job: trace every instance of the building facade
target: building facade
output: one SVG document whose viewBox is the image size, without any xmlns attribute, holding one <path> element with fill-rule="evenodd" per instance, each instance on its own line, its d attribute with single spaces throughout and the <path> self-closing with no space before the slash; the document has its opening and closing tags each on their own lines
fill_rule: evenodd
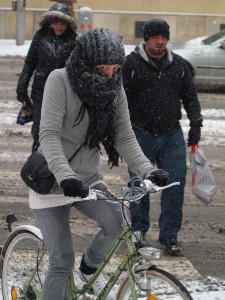
<svg viewBox="0 0 225 300">
<path fill-rule="evenodd" d="M 138 44 L 142 39 L 142 29 L 144 21 L 154 18 L 163 18 L 170 24 L 171 30 L 171 42 L 178 43 L 196 37 L 209 35 L 225 27 L 225 0 L 191 0 L 187 1 L 177 0 L 127 0 L 123 1 L 119 0 L 79 0 L 74 5 L 75 15 L 78 16 L 80 8 L 85 7 L 91 8 L 93 16 L 93 28 L 98 27 L 105 27 L 118 32 L 122 35 L 125 44 Z M 16 0 L 26 2 L 25 25 L 25 36 L 27 40 L 32 39 L 35 32 L 39 27 L 38 22 L 42 13 L 46 11 L 54 2 L 46 0 Z M 16 11 L 12 10 L 14 0 L 1 0 L 0 9 L 0 39 L 15 39 L 16 35 Z"/>
</svg>

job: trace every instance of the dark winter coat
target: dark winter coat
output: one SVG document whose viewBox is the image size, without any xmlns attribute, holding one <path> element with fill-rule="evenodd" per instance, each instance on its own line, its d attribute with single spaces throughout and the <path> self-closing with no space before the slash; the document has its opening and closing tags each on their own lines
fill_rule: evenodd
<svg viewBox="0 0 225 300">
<path fill-rule="evenodd" d="M 33 101 L 42 101 L 44 86 L 49 74 L 55 69 L 62 68 L 65 66 L 65 63 L 76 44 L 76 38 L 77 34 L 69 26 L 66 30 L 62 35 L 58 36 L 55 35 L 52 29 L 47 26 L 45 26 L 37 31 L 32 41 L 30 48 L 28 52 L 22 72 L 20 75 L 16 91 L 18 96 L 18 100 L 21 101 L 25 99 L 27 92 L 28 87 L 31 77 L 34 72 L 34 76 L 32 88 L 31 97 Z"/>
<path fill-rule="evenodd" d="M 196 125 L 201 126 L 202 122 L 201 110 L 197 95 L 197 91 L 193 83 L 191 74 L 184 60 L 179 56 L 167 49 L 167 56 L 160 67 L 147 55 L 144 49 L 144 43 L 141 43 L 132 53 L 127 56 L 123 68 L 123 82 L 128 101 L 132 125 L 152 135 L 157 136 L 163 135 L 175 126 L 182 116 L 181 111 L 181 103 L 182 103 L 190 121 L 190 125 Z"/>
</svg>

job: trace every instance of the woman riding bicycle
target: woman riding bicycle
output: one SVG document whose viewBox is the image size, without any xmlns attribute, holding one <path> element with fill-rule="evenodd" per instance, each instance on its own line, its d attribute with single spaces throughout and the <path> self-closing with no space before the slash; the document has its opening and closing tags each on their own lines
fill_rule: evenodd
<svg viewBox="0 0 225 300">
<path fill-rule="evenodd" d="M 103 260 L 122 229 L 122 216 L 118 205 L 110 202 L 98 201 L 68 202 L 69 197 L 87 197 L 90 186 L 100 189 L 106 189 L 100 169 L 100 159 L 101 149 L 100 144 L 104 145 L 108 158 L 109 165 L 117 167 L 120 156 L 125 160 L 132 172 L 143 178 L 151 175 L 151 180 L 160 186 L 165 185 L 168 179 L 168 173 L 163 170 L 156 170 L 142 152 L 131 128 L 130 120 L 126 97 L 122 84 L 121 68 L 124 61 L 125 54 L 120 35 L 104 28 L 91 30 L 77 38 L 77 44 L 66 64 L 66 68 L 53 71 L 49 76 L 45 86 L 42 110 L 40 132 L 40 146 L 38 150 L 45 156 L 50 169 L 54 175 L 59 186 L 55 186 L 48 195 L 42 195 L 30 190 L 29 202 L 30 206 L 34 210 L 47 247 L 49 258 L 49 268 L 43 287 L 42 300 L 62 300 L 64 291 L 68 277 L 73 269 L 75 256 L 70 228 L 70 210 L 72 206 L 88 217 L 97 222 L 101 229 L 95 237 L 82 259 L 80 269 L 80 277 L 87 282 Z M 104 284 L 104 277 L 100 275 L 93 287 L 95 295 L 99 295 Z M 75 157 L 69 165 L 68 160 L 77 148 L 79 150 Z M 106 300 L 115 298 L 114 293 L 110 292 Z"/>
</svg>

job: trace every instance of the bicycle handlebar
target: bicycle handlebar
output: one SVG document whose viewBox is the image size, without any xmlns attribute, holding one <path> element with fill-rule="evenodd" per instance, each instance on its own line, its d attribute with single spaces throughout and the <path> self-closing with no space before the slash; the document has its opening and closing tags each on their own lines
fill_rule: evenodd
<svg viewBox="0 0 225 300">
<path fill-rule="evenodd" d="M 111 192 L 107 191 L 106 192 L 93 189 L 89 189 L 89 194 L 86 198 L 74 197 L 68 197 L 67 203 L 70 203 L 84 201 L 97 200 L 98 196 L 99 194 L 103 200 L 125 200 L 139 202 L 139 201 L 142 197 L 148 193 L 156 193 L 160 191 L 171 187 L 176 185 L 180 185 L 180 182 L 174 182 L 165 186 L 160 187 L 156 185 L 151 181 L 147 179 L 144 179 L 144 180 L 139 177 L 133 177 L 131 180 L 131 186 L 122 189 L 122 194 L 118 197 L 114 196 Z"/>
<path fill-rule="evenodd" d="M 152 193 L 161 191 L 162 190 L 169 188 L 176 185 L 180 185 L 180 182 L 174 182 L 165 186 L 160 187 L 151 182 L 150 180 L 144 179 L 143 181 L 145 185 L 146 191 L 148 192 L 152 192 Z"/>
</svg>

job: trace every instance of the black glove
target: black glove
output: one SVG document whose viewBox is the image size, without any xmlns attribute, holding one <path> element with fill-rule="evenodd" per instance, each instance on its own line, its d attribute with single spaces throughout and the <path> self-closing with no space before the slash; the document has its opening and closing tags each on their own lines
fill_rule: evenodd
<svg viewBox="0 0 225 300">
<path fill-rule="evenodd" d="M 192 126 L 189 131 L 188 137 L 187 144 L 188 147 L 192 145 L 198 144 L 199 140 L 200 142 L 201 134 L 201 127 L 199 126 Z"/>
<path fill-rule="evenodd" d="M 28 105 L 31 104 L 31 101 L 28 95 L 29 94 L 24 93 L 26 94 L 19 94 L 21 93 L 17 94 L 17 100 L 22 103 L 26 102 Z"/>
<path fill-rule="evenodd" d="M 165 170 L 161 169 L 157 169 L 159 170 L 154 171 L 149 175 L 148 175 L 147 179 L 151 180 L 153 183 L 160 187 L 167 185 L 167 184 L 169 180 L 169 172 L 168 174 Z"/>
<path fill-rule="evenodd" d="M 79 197 L 83 198 L 87 197 L 89 193 L 89 189 L 84 186 L 82 182 L 82 181 L 79 180 L 74 178 L 68 178 L 70 179 L 65 179 L 61 181 L 60 186 L 63 191 L 65 196 L 74 197 Z"/>
</svg>

